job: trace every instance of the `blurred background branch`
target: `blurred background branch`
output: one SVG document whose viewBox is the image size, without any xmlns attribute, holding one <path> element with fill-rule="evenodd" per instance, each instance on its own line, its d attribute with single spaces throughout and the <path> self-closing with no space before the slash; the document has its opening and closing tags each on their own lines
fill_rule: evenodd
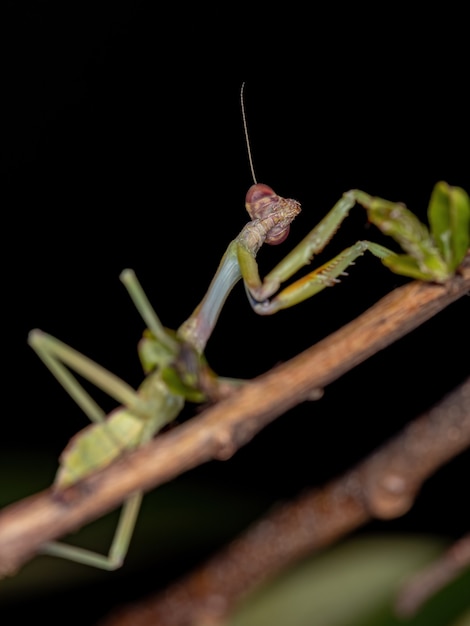
<svg viewBox="0 0 470 626">
<path fill-rule="evenodd" d="M 300 558 L 324 548 L 374 518 L 393 518 L 404 514 L 409 510 L 422 483 L 442 465 L 470 446 L 470 378 L 431 410 L 413 421 L 397 436 L 356 467 L 320 489 L 315 489 L 269 513 L 207 563 L 157 596 L 148 598 L 126 609 L 121 609 L 104 621 L 102 626 L 182 626 L 223 623 L 235 606 L 252 591 Z M 457 545 L 425 575 L 426 579 L 418 578 L 407 590 L 399 605 L 402 614 L 415 608 L 468 563 L 468 538 Z"/>
</svg>

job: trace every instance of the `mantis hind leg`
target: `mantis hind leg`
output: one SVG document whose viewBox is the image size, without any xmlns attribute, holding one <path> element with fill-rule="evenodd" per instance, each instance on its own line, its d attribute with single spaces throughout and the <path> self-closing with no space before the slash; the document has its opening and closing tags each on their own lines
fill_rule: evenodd
<svg viewBox="0 0 470 626">
<path fill-rule="evenodd" d="M 124 559 L 127 553 L 132 535 L 140 508 L 143 494 L 141 492 L 137 492 L 124 502 L 121 511 L 117 527 L 114 535 L 112 541 L 108 555 L 104 555 L 82 548 L 58 542 L 50 542 L 43 544 L 40 548 L 40 553 L 67 559 L 79 563 L 110 571 L 117 569 L 121 566 Z"/>
<path fill-rule="evenodd" d="M 119 402 L 129 407 L 134 406 L 139 400 L 138 394 L 124 381 L 90 359 L 56 338 L 38 329 L 29 332 L 28 342 L 46 366 L 92 422 L 102 422 L 105 417 L 105 413 L 97 403 L 83 387 L 72 373 L 74 371 L 79 374 Z"/>
<path fill-rule="evenodd" d="M 104 422 L 105 414 L 103 410 L 77 380 L 72 371 L 78 373 L 117 400 L 130 408 L 139 402 L 139 395 L 126 383 L 110 372 L 59 340 L 36 329 L 29 334 L 28 342 L 55 377 L 80 407 L 92 422 Z M 127 552 L 141 503 L 142 493 L 136 493 L 123 504 L 119 520 L 108 555 L 103 555 L 78 547 L 57 542 L 49 542 L 42 545 L 40 549 L 41 553 L 63 558 L 102 569 L 113 570 L 119 568 Z"/>
</svg>

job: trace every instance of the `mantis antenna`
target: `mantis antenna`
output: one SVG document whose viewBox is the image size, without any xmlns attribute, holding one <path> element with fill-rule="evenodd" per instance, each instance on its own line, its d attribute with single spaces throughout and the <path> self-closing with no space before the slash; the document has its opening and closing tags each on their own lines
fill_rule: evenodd
<svg viewBox="0 0 470 626">
<path fill-rule="evenodd" d="M 248 130 L 246 118 L 244 99 L 244 92 L 245 82 L 243 82 L 241 87 L 240 94 L 241 108 L 243 124 L 246 143 L 251 173 L 255 184 L 258 182 L 255 175 L 254 167 L 253 163 Z"/>
</svg>

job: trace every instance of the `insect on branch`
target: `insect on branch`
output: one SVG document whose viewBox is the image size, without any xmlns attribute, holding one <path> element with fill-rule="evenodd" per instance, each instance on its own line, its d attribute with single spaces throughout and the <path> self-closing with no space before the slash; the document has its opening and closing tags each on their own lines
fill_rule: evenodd
<svg viewBox="0 0 470 626">
<path fill-rule="evenodd" d="M 162 434 L 142 448 L 66 490 L 60 499 L 49 489 L 5 508 L 0 514 L 0 576 L 12 575 L 37 553 L 42 544 L 75 530 L 115 508 L 135 491 L 152 489 L 201 464 L 213 459 L 227 459 L 256 435 L 262 428 L 289 409 L 308 398 L 313 390 L 325 387 L 357 365 L 403 336 L 470 291 L 470 255 L 466 256 L 460 273 L 442 285 L 427 284 L 419 281 L 412 282 L 393 291 L 356 319 L 309 349 L 240 388 L 237 393 L 209 408 L 196 417 L 169 432 Z"/>
</svg>

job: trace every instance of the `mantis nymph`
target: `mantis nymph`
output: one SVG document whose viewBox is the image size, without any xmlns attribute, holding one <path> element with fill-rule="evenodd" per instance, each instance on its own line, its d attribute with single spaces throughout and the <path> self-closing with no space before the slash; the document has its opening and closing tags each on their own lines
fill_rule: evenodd
<svg viewBox="0 0 470 626">
<path fill-rule="evenodd" d="M 121 278 L 147 327 L 139 346 L 139 354 L 146 377 L 137 390 L 75 350 L 42 331 L 34 330 L 29 334 L 29 343 L 58 380 L 93 423 L 74 436 L 62 454 L 54 488 L 60 491 L 104 467 L 124 453 L 145 444 L 165 425 L 176 418 L 186 401 L 201 402 L 218 399 L 231 391 L 240 381 L 218 377 L 206 363 L 203 353 L 226 299 L 236 283 L 243 279 L 249 303 L 257 314 L 268 315 L 297 304 L 334 284 L 357 257 L 368 250 L 394 272 L 420 280 L 443 283 L 457 271 L 469 248 L 470 199 L 463 189 L 439 181 L 432 192 L 428 210 L 430 231 L 402 204 L 375 197 L 358 190 L 348 191 L 302 241 L 262 280 L 259 273 L 255 257 L 264 243 L 276 245 L 286 240 L 292 222 L 301 209 L 297 201 L 280 197 L 268 186 L 257 182 L 252 168 L 254 183 L 245 196 L 250 220 L 235 239 L 229 244 L 206 294 L 189 318 L 175 332 L 164 328 L 131 270 L 122 271 Z M 357 203 L 365 208 L 370 222 L 397 241 L 405 253 L 401 255 L 371 241 L 359 241 L 319 268 L 315 269 L 286 287 L 281 287 L 326 246 L 350 211 Z M 80 548 L 55 542 L 42 545 L 41 552 L 109 570 L 119 568 L 127 552 L 142 497 L 138 492 L 125 503 L 108 555 L 102 555 Z M 110 395 L 120 405 L 107 416 L 72 373 L 77 373 Z M 242 110 L 248 146 L 242 89 Z"/>
</svg>

